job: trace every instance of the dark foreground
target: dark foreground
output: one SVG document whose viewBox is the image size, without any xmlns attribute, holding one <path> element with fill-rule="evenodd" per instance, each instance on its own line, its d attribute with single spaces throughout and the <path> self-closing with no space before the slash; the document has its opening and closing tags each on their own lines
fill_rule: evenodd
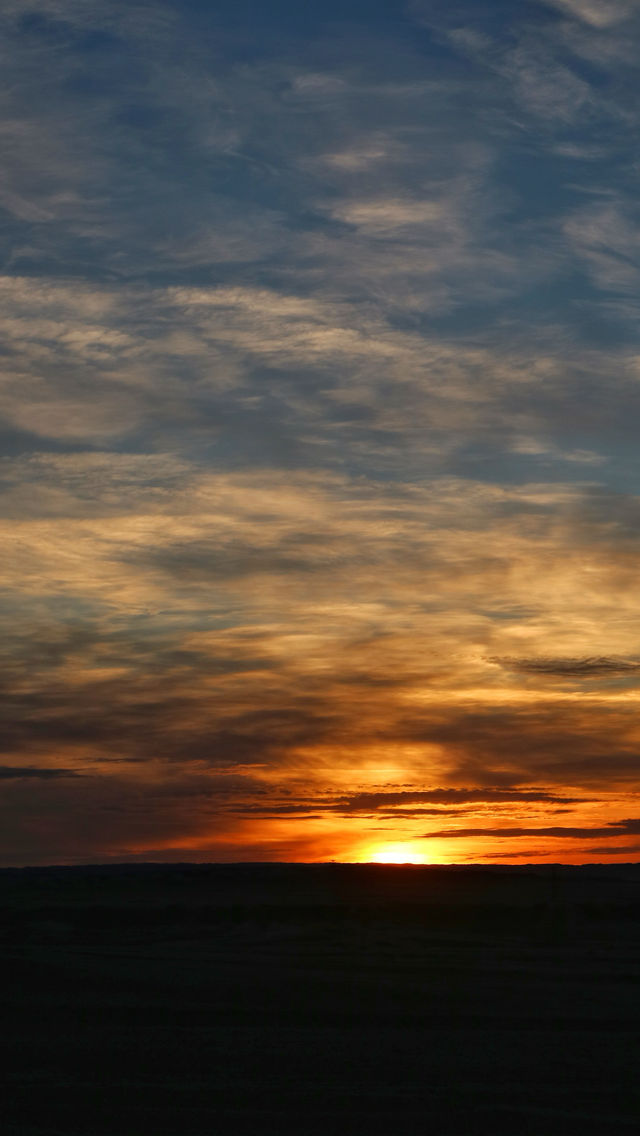
<svg viewBox="0 0 640 1136">
<path fill-rule="evenodd" d="M 335 1136 L 581 1134 L 637 1133 L 640 1121 L 640 865 L 550 869 L 474 869 L 328 865 L 206 865 L 1 871 L 3 1024 L 2 1131 L 9 1136 L 125 1136 L 138 1133 L 202 1136 L 283 1134 Z"/>
</svg>

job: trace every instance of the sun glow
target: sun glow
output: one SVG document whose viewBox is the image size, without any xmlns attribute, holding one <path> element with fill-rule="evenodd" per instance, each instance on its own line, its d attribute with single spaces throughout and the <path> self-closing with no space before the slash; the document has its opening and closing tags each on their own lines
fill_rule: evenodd
<svg viewBox="0 0 640 1136">
<path fill-rule="evenodd" d="M 426 855 L 410 842 L 387 844 L 377 847 L 371 851 L 367 857 L 367 862 L 385 864 L 424 864 L 428 862 Z"/>
</svg>

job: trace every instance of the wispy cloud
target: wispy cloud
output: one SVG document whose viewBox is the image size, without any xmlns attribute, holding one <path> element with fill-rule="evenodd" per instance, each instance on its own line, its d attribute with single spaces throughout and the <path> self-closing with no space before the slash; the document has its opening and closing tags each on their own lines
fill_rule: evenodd
<svg viewBox="0 0 640 1136">
<path fill-rule="evenodd" d="M 634 14 L 635 6 L 631 0 L 544 0 L 544 2 L 583 21 L 594 28 L 603 29 L 618 24 Z"/>
</svg>

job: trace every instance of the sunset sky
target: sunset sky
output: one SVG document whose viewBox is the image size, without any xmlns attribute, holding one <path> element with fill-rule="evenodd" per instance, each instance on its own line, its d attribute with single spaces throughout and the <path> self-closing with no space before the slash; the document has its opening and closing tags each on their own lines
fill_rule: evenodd
<svg viewBox="0 0 640 1136">
<path fill-rule="evenodd" d="M 588 862 L 640 857 L 640 329 L 639 7 L 631 0 L 100 0 L 4 0 L 0 22 L 3 77 L 1 204 L 2 494 L 2 721 L 0 862 L 5 865 L 141 860 L 412 860 L 429 863 Z"/>
</svg>

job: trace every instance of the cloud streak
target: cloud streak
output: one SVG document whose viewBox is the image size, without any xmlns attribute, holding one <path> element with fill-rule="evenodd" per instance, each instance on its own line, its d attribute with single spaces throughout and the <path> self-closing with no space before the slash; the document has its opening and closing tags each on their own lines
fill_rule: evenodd
<svg viewBox="0 0 640 1136">
<path fill-rule="evenodd" d="M 583 679 L 581 678 L 632 677 L 640 668 L 638 661 L 601 657 L 578 659 L 562 658 L 498 659 L 494 660 L 508 668 L 525 674 L 546 675 L 553 677 Z"/>
<path fill-rule="evenodd" d="M 484 803 L 503 804 L 539 802 L 561 804 L 570 804 L 577 803 L 575 798 L 560 797 L 552 793 L 519 789 L 440 789 L 414 791 L 363 793 L 344 801 L 344 805 L 350 810 L 366 810 L 423 803 L 431 803 L 443 805 L 464 805 Z"/>
<path fill-rule="evenodd" d="M 0 780 L 4 780 L 29 779 L 33 778 L 45 780 L 62 777 L 75 777 L 79 775 L 77 770 L 60 768 L 54 768 L 26 766 L 0 766 Z"/>
<path fill-rule="evenodd" d="M 606 826 L 581 827 L 555 826 L 534 828 L 530 827 L 454 828 L 424 834 L 425 838 L 436 836 L 441 838 L 496 837 L 504 838 L 535 837 L 550 837 L 566 839 L 615 838 L 622 836 L 637 835 L 640 831 L 640 818 L 633 818 L 625 820 L 609 822 Z"/>
</svg>

